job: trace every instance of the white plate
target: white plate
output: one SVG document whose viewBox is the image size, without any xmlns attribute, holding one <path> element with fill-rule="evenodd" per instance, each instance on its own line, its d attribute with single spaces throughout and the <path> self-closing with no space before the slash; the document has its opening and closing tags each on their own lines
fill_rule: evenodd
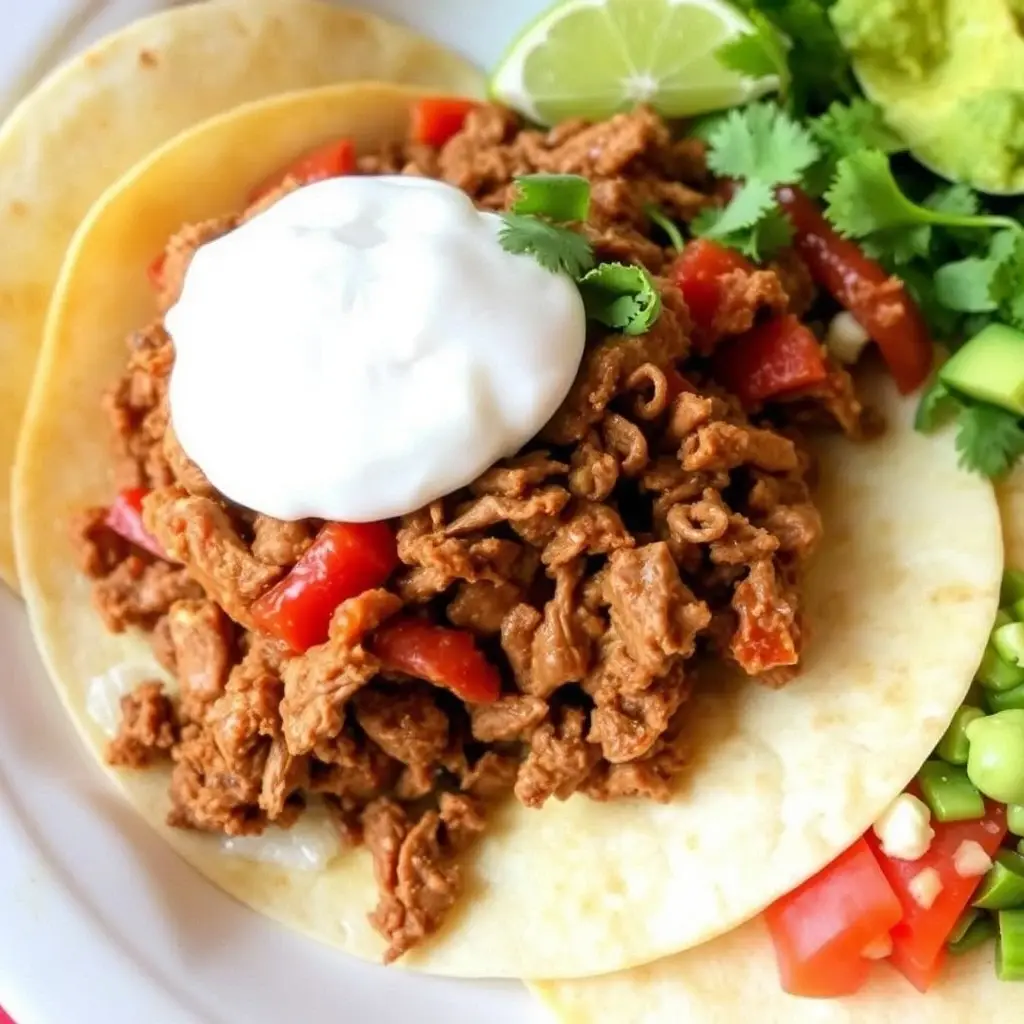
<svg viewBox="0 0 1024 1024">
<path fill-rule="evenodd" d="M 517 984 L 451 982 L 363 964 L 291 934 L 233 902 L 190 870 L 124 804 L 85 753 L 64 716 L 33 649 L 21 606 L 0 586 L 0 1004 L 21 1024 L 296 1024 L 303 1022 L 414 1024 L 421 1022 L 523 1024 L 541 1020 L 541 1013 Z M 140 0 L 69 2 L 65 0 L 0 0 L 0 108 L 7 106 L 55 62 L 105 32 L 161 5 Z M 515 32 L 547 4 L 544 0 L 359 0 L 352 4 L 402 19 L 490 67 Z"/>
</svg>

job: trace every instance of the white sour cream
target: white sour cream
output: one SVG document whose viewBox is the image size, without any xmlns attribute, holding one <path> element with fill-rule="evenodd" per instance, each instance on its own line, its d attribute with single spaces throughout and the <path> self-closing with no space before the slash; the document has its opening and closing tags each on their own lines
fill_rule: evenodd
<svg viewBox="0 0 1024 1024">
<path fill-rule="evenodd" d="M 541 429 L 565 397 L 578 369 L 585 341 L 585 314 L 579 292 L 569 277 L 544 270 L 532 257 L 508 254 L 498 242 L 499 217 L 477 211 L 465 193 L 444 183 L 411 177 L 349 177 L 324 181 L 296 191 L 233 232 L 200 248 L 187 272 L 181 297 L 165 318 L 177 355 L 169 389 L 173 424 L 183 448 L 227 498 L 275 518 L 370 521 L 406 513 L 465 485 L 499 459 L 512 454 Z"/>
</svg>

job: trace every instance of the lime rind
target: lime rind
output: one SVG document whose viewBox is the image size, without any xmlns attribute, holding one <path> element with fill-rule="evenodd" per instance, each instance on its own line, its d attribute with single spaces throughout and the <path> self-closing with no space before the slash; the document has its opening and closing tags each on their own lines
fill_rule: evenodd
<svg viewBox="0 0 1024 1024">
<path fill-rule="evenodd" d="M 744 15 L 722 0 L 562 0 L 527 27 L 506 53 L 491 81 L 491 95 L 537 122 L 550 123 L 573 116 L 601 119 L 645 101 L 668 117 L 692 116 L 743 103 L 779 88 L 777 76 L 749 79 L 721 65 L 714 54 L 723 43 L 754 30 Z"/>
</svg>

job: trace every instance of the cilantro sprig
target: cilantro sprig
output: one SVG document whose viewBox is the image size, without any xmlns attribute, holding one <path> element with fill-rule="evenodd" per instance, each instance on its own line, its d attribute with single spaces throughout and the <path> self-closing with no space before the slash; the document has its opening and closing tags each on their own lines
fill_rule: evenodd
<svg viewBox="0 0 1024 1024">
<path fill-rule="evenodd" d="M 779 206 L 775 193 L 776 185 L 799 183 L 805 174 L 821 157 L 821 151 L 808 130 L 772 103 L 757 103 L 732 112 L 720 119 L 708 132 L 708 166 L 720 177 L 742 181 L 725 207 L 706 209 L 690 224 L 694 235 L 713 239 L 738 250 L 758 262 L 768 258 L 791 241 L 793 229 Z"/>
<path fill-rule="evenodd" d="M 654 324 L 661 312 L 661 298 L 652 278 L 643 267 L 613 263 L 596 263 L 593 247 L 586 237 L 566 223 L 584 221 L 589 213 L 590 187 L 587 179 L 577 175 L 536 174 L 516 177 L 516 191 L 511 210 L 503 214 L 498 239 L 504 249 L 513 254 L 531 256 L 544 268 L 554 273 L 565 273 L 577 283 L 589 318 L 630 335 L 644 334 Z M 648 212 L 652 219 L 660 218 L 663 228 L 681 244 L 682 240 L 675 225 L 652 207 Z"/>
</svg>

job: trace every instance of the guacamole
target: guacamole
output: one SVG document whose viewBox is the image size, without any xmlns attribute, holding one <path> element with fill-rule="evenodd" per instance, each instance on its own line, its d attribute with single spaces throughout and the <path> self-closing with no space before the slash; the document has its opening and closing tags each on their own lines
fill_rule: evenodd
<svg viewBox="0 0 1024 1024">
<path fill-rule="evenodd" d="M 903 136 L 915 157 L 939 174 L 990 193 L 1024 193 L 1024 0 L 838 0 L 831 12 L 837 32 L 853 58 L 855 71 L 867 95 L 881 106 L 888 122 Z"/>
</svg>

